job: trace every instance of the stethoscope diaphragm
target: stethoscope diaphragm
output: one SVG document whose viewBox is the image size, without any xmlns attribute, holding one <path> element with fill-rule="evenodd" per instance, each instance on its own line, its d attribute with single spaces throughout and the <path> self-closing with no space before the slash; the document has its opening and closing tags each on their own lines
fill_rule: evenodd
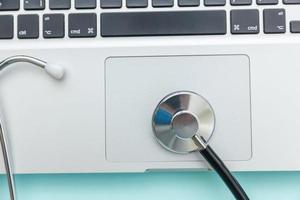
<svg viewBox="0 0 300 200">
<path fill-rule="evenodd" d="M 177 153 L 188 153 L 196 151 L 199 151 L 202 156 L 219 175 L 225 183 L 237 200 L 248 200 L 249 198 L 241 186 L 228 169 L 223 162 L 208 144 L 209 141 L 213 134 L 215 126 L 215 115 L 212 106 L 200 95 L 193 92 L 185 91 L 180 91 L 168 95 L 160 101 L 153 114 L 152 123 L 153 130 L 157 140 L 163 147 L 170 151 Z"/>
<path fill-rule="evenodd" d="M 215 125 L 215 115 L 211 105 L 201 96 L 195 93 L 187 91 L 182 91 L 173 93 L 163 98 L 154 111 L 152 124 L 155 135 L 158 141 L 167 149 L 176 153 L 187 153 L 201 150 L 202 147 L 195 141 L 195 137 L 201 137 L 205 143 L 208 143 L 213 134 Z"/>
</svg>

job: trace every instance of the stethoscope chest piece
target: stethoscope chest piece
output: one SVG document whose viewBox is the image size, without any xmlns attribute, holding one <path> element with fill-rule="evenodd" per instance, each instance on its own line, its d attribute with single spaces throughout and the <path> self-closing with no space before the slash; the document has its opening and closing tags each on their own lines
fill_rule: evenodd
<svg viewBox="0 0 300 200">
<path fill-rule="evenodd" d="M 187 91 L 182 91 L 173 93 L 163 98 L 154 111 L 152 123 L 154 133 L 159 143 L 160 143 L 167 149 L 173 152 L 180 153 L 187 153 L 200 150 L 199 144 L 195 143 L 194 137 L 200 137 L 207 143 L 212 136 L 215 125 L 215 117 L 214 112 L 208 101 L 201 96 L 195 93 Z"/>
<path fill-rule="evenodd" d="M 215 117 L 213 109 L 206 99 L 195 93 L 187 91 L 177 92 L 168 95 L 160 101 L 154 112 L 152 121 L 153 131 L 159 143 L 169 150 L 176 153 L 188 153 L 198 151 L 203 157 L 220 176 L 234 195 L 237 200 L 249 200 L 248 196 L 238 182 L 232 175 L 226 166 L 210 146 L 208 143 L 214 131 L 215 123 Z"/>
</svg>

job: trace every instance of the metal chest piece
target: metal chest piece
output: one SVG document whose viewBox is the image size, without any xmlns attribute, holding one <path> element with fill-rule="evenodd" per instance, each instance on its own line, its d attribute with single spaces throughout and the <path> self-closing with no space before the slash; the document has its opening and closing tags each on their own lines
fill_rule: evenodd
<svg viewBox="0 0 300 200">
<path fill-rule="evenodd" d="M 215 125 L 215 117 L 214 112 L 208 101 L 204 99 L 201 95 L 187 91 L 183 91 L 170 94 L 161 100 L 154 112 L 152 122 L 153 130 L 158 141 L 160 143 L 167 149 L 176 153 L 188 153 L 194 151 L 201 150 L 201 148 L 195 141 L 194 137 L 200 138 L 207 143 L 211 137 L 213 133 Z"/>
</svg>

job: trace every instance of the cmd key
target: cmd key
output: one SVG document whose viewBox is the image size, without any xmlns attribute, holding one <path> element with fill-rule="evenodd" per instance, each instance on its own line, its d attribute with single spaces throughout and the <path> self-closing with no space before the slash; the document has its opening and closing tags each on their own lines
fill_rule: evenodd
<svg viewBox="0 0 300 200">
<path fill-rule="evenodd" d="M 259 11 L 256 9 L 241 9 L 237 10 L 232 10 L 230 14 L 231 22 L 231 33 L 234 34 L 255 34 L 259 33 Z"/>
<path fill-rule="evenodd" d="M 94 13 L 75 13 L 77 14 L 72 13 L 74 14 L 69 14 L 69 37 L 74 38 L 92 37 L 96 37 L 97 33 L 97 15 Z"/>
</svg>

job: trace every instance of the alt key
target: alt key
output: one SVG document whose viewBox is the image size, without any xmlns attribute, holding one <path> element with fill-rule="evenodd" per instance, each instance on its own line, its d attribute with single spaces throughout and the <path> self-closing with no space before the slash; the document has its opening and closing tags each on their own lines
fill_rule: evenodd
<svg viewBox="0 0 300 200">
<path fill-rule="evenodd" d="M 63 38 L 65 34 L 65 27 L 64 18 L 64 14 L 46 14 L 44 15 L 43 16 L 43 34 L 44 38 Z"/>
</svg>

